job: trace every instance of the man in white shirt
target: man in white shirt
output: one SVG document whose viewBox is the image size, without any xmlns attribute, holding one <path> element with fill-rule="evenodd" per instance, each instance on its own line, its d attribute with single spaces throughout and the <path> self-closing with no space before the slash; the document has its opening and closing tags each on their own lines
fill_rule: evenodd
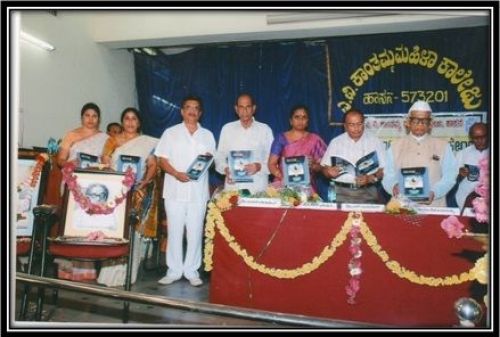
<svg viewBox="0 0 500 337">
<path fill-rule="evenodd" d="M 458 170 L 456 159 L 447 141 L 430 135 L 432 127 L 432 110 L 428 103 L 424 101 L 416 101 L 409 109 L 405 125 L 408 131 L 407 135 L 398 139 L 393 142 L 387 153 L 387 164 L 383 181 L 384 189 L 389 193 L 396 196 L 402 192 L 404 187 L 399 186 L 399 179 L 402 169 L 419 168 L 417 169 L 425 168 L 428 174 L 429 186 L 428 198 L 418 202 L 437 207 L 446 207 L 446 195 L 454 185 Z"/>
<path fill-rule="evenodd" d="M 189 96 L 183 99 L 181 111 L 183 122 L 166 129 L 160 139 L 154 153 L 160 160 L 160 166 L 165 172 L 163 195 L 168 222 L 168 233 L 166 257 L 168 269 L 166 276 L 157 282 L 164 285 L 170 284 L 178 280 L 183 276 L 188 280 L 192 286 L 199 286 L 203 284 L 198 272 L 202 258 L 202 244 L 203 228 L 206 206 L 209 196 L 208 173 L 195 180 L 190 180 L 186 172 L 193 161 L 201 154 L 214 154 L 216 146 L 212 132 L 202 127 L 198 122 L 202 113 L 202 103 L 200 98 L 193 96 Z M 183 262 L 183 246 L 184 228 L 186 228 L 186 238 L 187 244 L 185 258 Z"/>
<path fill-rule="evenodd" d="M 462 209 L 468 195 L 473 192 L 479 181 L 479 162 L 484 158 L 489 158 L 489 143 L 488 130 L 486 124 L 477 122 L 472 125 L 469 130 L 469 138 L 472 140 L 473 144 L 458 152 L 456 157 L 457 159 L 459 170 L 459 179 L 461 179 L 455 197 L 458 207 Z"/>
<path fill-rule="evenodd" d="M 322 171 L 323 175 L 330 179 L 334 179 L 337 197 L 336 201 L 342 203 L 368 203 L 373 204 L 382 203 L 377 190 L 377 182 L 384 176 L 385 158 L 385 148 L 383 143 L 375 136 L 364 129 L 364 116 L 362 112 L 356 109 L 352 109 L 344 115 L 344 126 L 345 132 L 331 140 L 325 153 L 321 161 Z M 378 163 L 378 169 L 373 172 L 366 172 L 369 174 L 358 174 L 357 176 L 350 174 L 344 174 L 342 168 L 337 165 L 332 165 L 332 157 L 339 157 L 353 164 L 354 164 L 361 158 L 373 152 L 377 153 Z"/>
<path fill-rule="evenodd" d="M 216 169 L 218 172 L 225 175 L 225 190 L 233 190 L 248 189 L 252 194 L 258 192 L 263 191 L 267 188 L 269 180 L 269 172 L 267 163 L 273 138 L 273 133 L 270 127 L 266 124 L 256 121 L 254 117 L 256 106 L 254 100 L 251 95 L 247 93 L 243 93 L 238 96 L 234 107 L 239 119 L 239 120 L 225 124 L 221 130 L 217 152 L 215 159 Z M 239 182 L 235 181 L 239 177 L 233 177 L 229 165 L 229 157 L 238 155 L 233 151 L 240 151 L 239 154 L 244 153 L 241 151 L 252 151 L 245 153 L 250 153 L 251 162 L 244 165 L 245 177 L 253 181 L 247 182 Z"/>
</svg>

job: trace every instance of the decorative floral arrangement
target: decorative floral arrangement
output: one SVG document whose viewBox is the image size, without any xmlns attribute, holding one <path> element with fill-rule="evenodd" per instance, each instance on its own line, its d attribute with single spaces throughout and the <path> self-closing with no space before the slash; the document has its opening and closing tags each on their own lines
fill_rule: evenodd
<svg viewBox="0 0 500 337">
<path fill-rule="evenodd" d="M 348 265 L 349 273 L 351 277 L 347 286 L 346 287 L 346 292 L 348 296 L 347 302 L 351 304 L 356 304 L 355 299 L 356 295 L 360 288 L 360 277 L 362 273 L 361 264 L 362 249 L 360 248 L 362 239 L 359 236 L 360 232 L 361 220 L 361 213 L 354 213 L 353 216 L 352 225 L 349 234 L 351 238 L 349 250 L 352 256 Z"/>
<path fill-rule="evenodd" d="M 17 221 L 26 219 L 26 214 L 25 212 L 29 211 L 32 197 L 36 187 L 39 180 L 44 166 L 48 159 L 47 154 L 43 153 L 36 156 L 35 164 L 25 177 L 21 180 L 17 186 L 17 192 L 19 197 L 18 202 L 16 217 Z"/>
<path fill-rule="evenodd" d="M 249 196 L 255 198 L 280 198 L 283 205 L 297 206 L 303 203 L 308 202 L 316 202 L 321 201 L 320 196 L 316 193 L 311 191 L 310 187 L 297 187 L 293 188 L 289 187 L 280 187 L 278 188 L 271 185 L 263 192 L 257 193 Z"/>
<path fill-rule="evenodd" d="M 43 153 L 36 156 L 36 162 L 31 171 L 17 186 L 17 191 L 20 192 L 25 189 L 29 189 L 33 190 L 36 186 L 40 177 L 43 167 L 46 162 L 48 158 L 47 154 Z"/>
<path fill-rule="evenodd" d="M 282 279 L 294 279 L 312 273 L 333 257 L 338 248 L 350 237 L 350 243 L 349 250 L 351 257 L 347 266 L 350 276 L 348 283 L 345 288 L 348 303 L 355 304 L 357 294 L 360 290 L 362 273 L 361 260 L 363 253 L 361 249 L 362 240 L 364 239 L 368 247 L 375 253 L 390 272 L 400 278 L 415 284 L 433 287 L 445 287 L 472 281 L 484 274 L 483 262 L 478 261 L 474 267 L 467 271 L 455 274 L 439 277 L 422 275 L 406 268 L 399 262 L 390 258 L 389 254 L 380 246 L 376 237 L 365 222 L 360 212 L 351 212 L 337 234 L 334 235 L 330 243 L 322 249 L 319 255 L 311 257 L 308 262 L 294 268 L 285 269 L 266 265 L 261 263 L 245 249 L 231 233 L 225 222 L 222 213 L 237 205 L 239 196 L 237 191 L 221 192 L 209 202 L 206 220 L 205 235 L 204 263 L 206 271 L 211 271 L 213 266 L 212 256 L 214 247 L 213 242 L 216 231 L 224 240 L 232 251 L 242 259 L 243 263 L 249 268 L 271 277 Z M 281 196 L 276 189 L 265 192 L 267 196 Z"/>
<path fill-rule="evenodd" d="M 489 174 L 489 162 L 488 158 L 483 158 L 479 163 L 480 174 L 479 177 L 479 182 L 475 189 L 475 192 L 480 195 L 472 201 L 476 219 L 478 222 L 485 223 L 489 221 L 489 204 L 490 200 L 489 189 L 489 183 L 490 179 Z"/>
<path fill-rule="evenodd" d="M 385 208 L 386 213 L 391 214 L 407 214 L 412 215 L 417 213 L 413 207 L 412 208 L 409 200 L 403 200 L 399 198 L 392 197 L 386 205 Z"/>
<path fill-rule="evenodd" d="M 479 196 L 472 201 L 475 217 L 478 222 L 485 223 L 489 221 L 489 203 L 490 199 L 489 194 L 489 162 L 488 158 L 483 158 L 479 163 L 480 174 L 479 175 L 479 182 L 475 189 L 475 191 Z M 446 232 L 450 238 L 454 237 L 459 238 L 463 236 L 463 229 L 466 227 L 454 216 L 450 216 L 442 221 L 441 226 Z"/>
<path fill-rule="evenodd" d="M 76 167 L 75 163 L 70 161 L 66 163 L 62 169 L 62 178 L 73 195 L 76 203 L 88 214 L 109 214 L 113 213 L 115 208 L 125 200 L 129 191 L 134 184 L 135 180 L 135 175 L 131 168 L 126 171 L 124 179 L 122 181 L 123 187 L 120 195 L 111 200 L 106 203 L 92 203 L 82 190 L 81 186 L 78 184 L 77 177 L 73 174 Z"/>
<path fill-rule="evenodd" d="M 487 223 L 489 220 L 489 204 L 490 200 L 489 191 L 489 162 L 488 158 L 483 158 L 479 163 L 479 182 L 474 191 L 479 195 L 472 202 L 476 220 L 481 223 Z M 471 233 L 464 230 L 465 226 L 456 216 L 450 216 L 441 222 L 441 226 L 447 234 L 449 238 L 460 238 L 464 236 L 478 236 L 477 234 Z M 489 275 L 488 266 L 488 254 L 486 253 L 483 257 L 479 258 L 470 272 L 472 280 L 476 280 L 482 284 L 487 284 Z M 485 305 L 488 305 L 487 294 L 484 297 L 484 301 Z M 483 241 L 485 237 L 479 237 L 479 241 Z M 483 249 L 487 249 L 487 244 L 485 244 Z"/>
<path fill-rule="evenodd" d="M 454 238 L 452 237 L 460 238 L 462 237 L 464 233 L 463 232 L 464 224 L 460 222 L 458 218 L 455 216 L 449 216 L 441 222 L 441 227 L 447 234 L 449 238 Z"/>
<path fill-rule="evenodd" d="M 219 194 L 209 202 L 205 230 L 205 238 L 204 261 L 206 271 L 212 270 L 213 242 L 216 229 L 236 254 L 241 257 L 246 265 L 250 268 L 272 277 L 283 279 L 293 279 L 310 273 L 317 269 L 330 259 L 347 238 L 351 225 L 351 217 L 348 218 L 340 230 L 331 241 L 330 244 L 323 248 L 319 255 L 312 258 L 311 260 L 296 268 L 290 269 L 284 269 L 267 266 L 256 261 L 255 257 L 250 255 L 237 241 L 225 224 L 222 212 L 227 211 L 237 204 L 238 198 L 238 191 L 228 191 Z M 272 189 L 267 192 L 274 193 Z"/>
</svg>

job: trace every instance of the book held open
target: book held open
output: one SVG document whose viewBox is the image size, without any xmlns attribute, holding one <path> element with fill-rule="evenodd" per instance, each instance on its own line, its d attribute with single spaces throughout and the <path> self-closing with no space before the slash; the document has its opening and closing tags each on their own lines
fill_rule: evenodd
<svg viewBox="0 0 500 337">
<path fill-rule="evenodd" d="M 362 175 L 366 175 L 376 173 L 379 167 L 379 161 L 378 156 L 376 151 L 373 151 L 368 154 L 362 157 L 354 163 L 349 161 L 344 158 L 337 156 L 331 156 L 331 165 L 341 168 L 339 176 L 347 175 L 352 176 L 353 181 L 357 176 Z"/>
</svg>

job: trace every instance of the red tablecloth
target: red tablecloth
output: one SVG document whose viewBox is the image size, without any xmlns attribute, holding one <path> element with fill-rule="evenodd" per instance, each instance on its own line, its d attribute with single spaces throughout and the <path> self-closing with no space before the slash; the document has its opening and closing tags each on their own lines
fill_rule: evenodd
<svg viewBox="0 0 500 337">
<path fill-rule="evenodd" d="M 443 326 L 449 327 L 458 324 L 454 309 L 454 302 L 461 297 L 470 297 L 471 281 L 459 285 L 434 287 L 415 284 L 392 273 L 381 260 L 367 245 L 364 239 L 361 245 L 363 254 L 361 258 L 362 275 L 356 304 L 348 304 L 345 288 L 350 277 L 348 267 L 349 258 L 349 237 L 329 260 L 312 273 L 293 279 L 280 279 L 265 275 L 247 267 L 241 257 L 236 255 L 216 230 L 210 288 L 210 302 L 274 311 L 406 327 Z M 223 213 L 226 225 L 235 239 L 256 261 L 269 267 L 295 269 L 319 255 L 341 228 L 348 216 L 345 212 L 320 210 L 237 207 Z M 471 238 L 449 239 L 439 225 L 444 216 L 423 216 L 421 225 L 409 223 L 399 216 L 375 213 L 363 213 L 364 220 L 390 258 L 397 261 L 406 268 L 415 271 L 418 275 L 443 277 L 468 271 L 475 264 L 462 256 L 466 250 L 481 252 L 481 244 Z"/>
</svg>

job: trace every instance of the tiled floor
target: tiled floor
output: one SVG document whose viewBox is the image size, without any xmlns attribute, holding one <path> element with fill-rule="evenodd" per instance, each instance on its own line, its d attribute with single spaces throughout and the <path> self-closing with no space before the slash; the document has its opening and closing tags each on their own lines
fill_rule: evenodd
<svg viewBox="0 0 500 337">
<path fill-rule="evenodd" d="M 122 319 L 123 301 L 115 299 L 64 290 L 60 290 L 56 306 L 51 296 L 52 290 L 46 289 L 46 301 L 42 315 L 42 326 L 57 327 L 123 327 Z M 235 318 L 217 315 L 211 315 L 131 302 L 128 327 L 165 328 L 274 328 L 285 327 L 272 323 Z M 154 295 L 193 301 L 208 302 L 209 276 L 205 274 L 201 275 L 204 283 L 201 287 L 192 287 L 187 280 L 183 279 L 170 285 L 161 285 L 156 282 L 164 275 L 162 270 L 142 270 L 132 291 Z M 30 296 L 30 304 L 26 322 L 30 326 L 37 326 L 38 322 L 33 322 L 35 307 L 35 293 L 33 289 Z M 21 292 L 18 288 L 15 308 L 19 308 Z M 16 309 L 16 317 L 20 310 Z M 25 324 L 25 322 L 17 322 L 17 324 Z"/>
</svg>

